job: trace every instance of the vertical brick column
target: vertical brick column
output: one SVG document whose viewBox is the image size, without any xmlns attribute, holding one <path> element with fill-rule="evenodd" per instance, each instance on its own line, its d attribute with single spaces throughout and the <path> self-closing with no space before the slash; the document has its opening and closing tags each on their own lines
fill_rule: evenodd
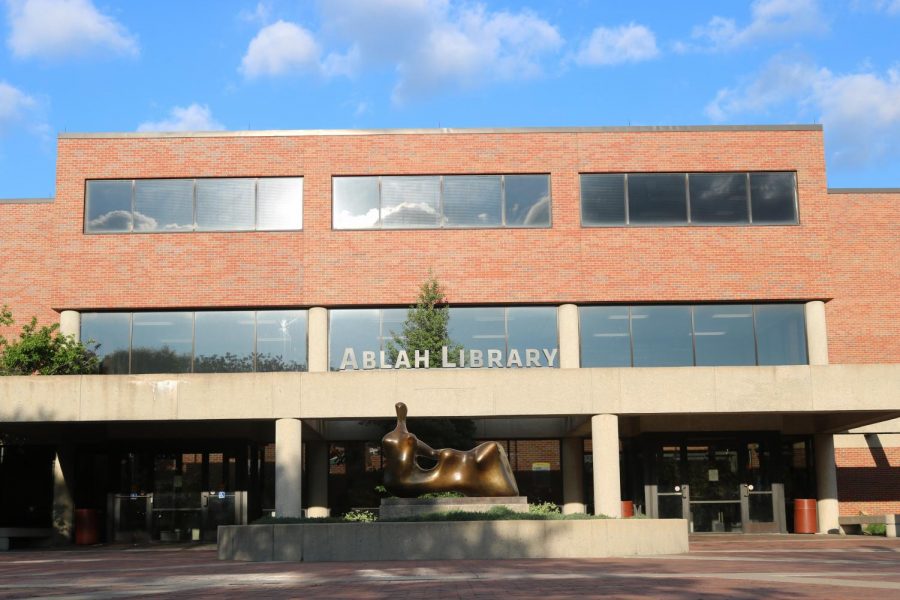
<svg viewBox="0 0 900 600">
<path fill-rule="evenodd" d="M 619 449 L 618 416 L 611 414 L 594 415 L 591 420 L 593 457 L 594 514 L 600 514 L 617 518 L 621 517 L 621 505 Z"/>
<path fill-rule="evenodd" d="M 276 419 L 275 426 L 275 500 L 276 516 L 281 517 L 302 517 L 302 447 L 301 420 L 292 418 Z"/>
<path fill-rule="evenodd" d="M 573 304 L 565 304 L 558 307 L 559 363 L 560 368 L 580 368 L 580 342 L 579 333 L 578 310 L 577 306 Z"/>
<path fill-rule="evenodd" d="M 562 458 L 563 500 L 563 514 L 586 513 L 584 501 L 583 465 L 584 461 L 583 454 L 584 443 L 582 438 L 563 438 L 562 443 Z"/>
</svg>

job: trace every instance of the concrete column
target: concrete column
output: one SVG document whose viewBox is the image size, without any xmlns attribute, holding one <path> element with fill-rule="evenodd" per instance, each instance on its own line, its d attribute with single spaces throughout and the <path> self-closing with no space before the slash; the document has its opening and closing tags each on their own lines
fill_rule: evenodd
<svg viewBox="0 0 900 600">
<path fill-rule="evenodd" d="M 611 414 L 594 415 L 591 420 L 593 457 L 594 513 L 617 518 L 621 517 L 621 505 L 619 451 L 618 416 Z"/>
<path fill-rule="evenodd" d="M 329 463 L 328 442 L 307 442 L 307 451 L 308 503 L 308 517 L 329 517 L 328 498 L 328 483 Z"/>
<path fill-rule="evenodd" d="M 582 438 L 563 438 L 562 443 L 562 452 L 563 510 L 563 514 L 586 513 L 586 508 L 584 503 L 583 482 L 583 447 L 584 443 Z"/>
<path fill-rule="evenodd" d="M 563 304 L 558 309 L 559 360 L 559 368 L 580 368 L 580 341 L 579 332 L 578 309 L 576 305 L 572 304 Z"/>
<path fill-rule="evenodd" d="M 74 488 L 74 457 L 71 447 L 60 447 L 55 454 L 52 466 L 53 489 L 52 512 L 52 524 L 55 531 L 54 541 L 58 543 L 67 543 L 73 541 L 74 531 L 74 517 L 75 505 L 73 496 Z"/>
<path fill-rule="evenodd" d="M 328 372 L 328 318 L 327 309 L 320 307 L 314 307 L 309 309 L 308 314 L 308 372 Z"/>
<path fill-rule="evenodd" d="M 300 419 L 284 418 L 276 420 L 275 443 L 275 500 L 276 516 L 281 517 L 302 517 L 302 446 L 301 423 Z"/>
<path fill-rule="evenodd" d="M 80 341 L 80 313 L 76 311 L 66 310 L 60 313 L 60 324 L 59 333 L 67 336 L 74 337 L 75 341 Z"/>
<path fill-rule="evenodd" d="M 829 361 L 825 303 L 821 301 L 812 301 L 805 304 L 805 315 L 809 365 L 828 365 Z"/>
<path fill-rule="evenodd" d="M 817 505 L 818 533 L 839 533 L 839 511 L 834 444 L 834 437 L 830 434 L 817 434 L 814 439 L 817 489 Z"/>
</svg>

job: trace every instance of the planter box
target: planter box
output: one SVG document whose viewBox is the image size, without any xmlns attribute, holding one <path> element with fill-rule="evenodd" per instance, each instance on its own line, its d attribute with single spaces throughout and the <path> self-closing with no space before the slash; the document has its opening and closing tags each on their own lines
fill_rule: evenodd
<svg viewBox="0 0 900 600">
<path fill-rule="evenodd" d="M 218 558 L 225 560 L 264 561 L 344 561 L 557 558 L 587 558 L 687 553 L 688 549 L 687 521 L 681 519 L 594 519 L 588 520 L 425 522 L 411 523 L 393 522 L 223 526 L 218 528 Z"/>
</svg>

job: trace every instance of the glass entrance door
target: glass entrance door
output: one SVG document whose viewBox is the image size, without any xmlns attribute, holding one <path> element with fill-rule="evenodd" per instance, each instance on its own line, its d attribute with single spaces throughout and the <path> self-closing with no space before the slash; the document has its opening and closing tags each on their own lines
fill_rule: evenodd
<svg viewBox="0 0 900 600">
<path fill-rule="evenodd" d="M 684 453 L 687 479 L 687 494 L 691 532 L 727 532 L 742 531 L 742 518 L 739 469 L 739 454 L 735 445 L 725 440 L 711 440 L 687 445 Z"/>
</svg>

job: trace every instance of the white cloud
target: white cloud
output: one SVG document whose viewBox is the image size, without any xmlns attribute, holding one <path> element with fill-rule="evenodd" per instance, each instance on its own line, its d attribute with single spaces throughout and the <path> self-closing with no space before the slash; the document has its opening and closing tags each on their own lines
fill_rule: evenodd
<svg viewBox="0 0 900 600">
<path fill-rule="evenodd" d="M 242 60 L 241 71 L 247 78 L 255 78 L 263 76 L 278 76 L 301 71 L 317 71 L 321 68 L 319 64 L 319 46 L 311 33 L 304 28 L 293 23 L 280 20 L 275 23 L 262 28 L 250 43 Z"/>
<path fill-rule="evenodd" d="M 238 16 L 240 20 L 250 23 L 268 23 L 271 13 L 271 7 L 266 3 L 262 2 L 258 2 L 254 10 L 241 10 Z"/>
<path fill-rule="evenodd" d="M 799 115 L 811 116 L 823 123 L 833 159 L 840 165 L 861 165 L 900 155 L 900 70 L 891 69 L 883 76 L 869 72 L 838 75 L 809 63 L 775 58 L 757 74 L 736 87 L 719 90 L 716 97 L 706 108 L 707 115 L 714 121 L 725 121 L 738 116 L 765 115 L 777 107 L 793 106 Z"/>
<path fill-rule="evenodd" d="M 141 123 L 136 130 L 140 132 L 167 131 L 214 131 L 226 129 L 223 125 L 214 119 L 208 106 L 194 103 L 186 107 L 175 107 L 171 109 L 168 118 L 158 121 L 150 121 Z"/>
<path fill-rule="evenodd" d="M 7 42 L 14 55 L 21 58 L 59 59 L 96 53 L 101 51 L 124 55 L 138 55 L 138 45 L 135 37 L 123 26 L 114 19 L 99 12 L 89 0 L 7 0 L 10 34 Z"/>
<path fill-rule="evenodd" d="M 751 22 L 744 27 L 739 27 L 734 19 L 718 16 L 713 16 L 707 24 L 695 27 L 692 32 L 693 43 L 680 42 L 675 45 L 677 51 L 701 50 L 720 51 L 748 45 L 767 39 L 791 39 L 799 35 L 821 33 L 827 31 L 829 25 L 820 10 L 816 0 L 755 0 L 751 6 Z"/>
<path fill-rule="evenodd" d="M 854 0 L 852 3 L 853 8 L 858 10 L 863 9 L 870 8 L 878 12 L 884 12 L 890 15 L 900 15 L 900 0 Z"/>
<path fill-rule="evenodd" d="M 36 107 L 36 100 L 18 89 L 0 80 L 0 134 L 7 128 L 22 121 L 30 111 Z"/>
<path fill-rule="evenodd" d="M 659 55 L 654 33 L 645 26 L 633 23 L 614 28 L 596 27 L 589 40 L 581 49 L 574 59 L 578 64 L 590 66 L 607 65 L 613 65 L 631 62 L 639 62 L 652 59 Z"/>
</svg>

